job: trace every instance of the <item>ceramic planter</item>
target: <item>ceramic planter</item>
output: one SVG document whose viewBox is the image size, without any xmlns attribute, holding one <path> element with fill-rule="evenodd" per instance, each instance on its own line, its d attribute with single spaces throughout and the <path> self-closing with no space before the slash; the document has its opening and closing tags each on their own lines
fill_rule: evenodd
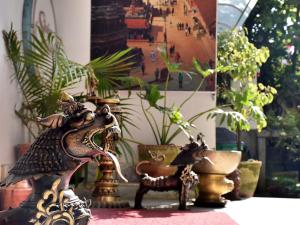
<svg viewBox="0 0 300 225">
<path fill-rule="evenodd" d="M 170 164 L 175 158 L 178 155 L 179 151 L 179 147 L 175 145 L 138 145 L 138 151 L 139 161 L 152 161 L 150 160 L 158 161 L 162 162 L 165 165 L 170 165 Z"/>
<path fill-rule="evenodd" d="M 8 187 L 0 189 L 0 210 L 6 210 L 10 208 L 17 208 L 20 204 L 20 203 L 24 201 L 28 198 L 32 191 L 32 189 L 26 180 L 24 180 L 14 185 L 12 185 Z"/>
<path fill-rule="evenodd" d="M 262 161 L 252 160 L 247 160 L 249 161 L 244 161 L 239 164 L 240 176 L 241 185 L 240 190 L 240 197 L 244 198 L 248 198 L 253 196 L 255 192 L 259 178 L 260 170 L 262 165 Z"/>
<path fill-rule="evenodd" d="M 154 177 L 165 176 L 169 176 L 175 174 L 177 170 L 177 166 L 171 166 L 169 165 L 175 158 L 179 152 L 179 147 L 175 145 L 138 145 L 139 159 L 140 162 L 136 165 L 136 173 L 139 175 L 147 173 L 150 176 Z"/>
<path fill-rule="evenodd" d="M 10 208 L 15 208 L 19 206 L 22 202 L 26 200 L 31 193 L 32 189 L 29 184 L 27 180 L 24 180 L 20 182 L 15 184 L 8 187 L 4 187 L 0 189 L 0 210 L 5 210 Z M 17 145 L 16 149 L 17 153 L 16 151 L 17 158 L 19 158 L 23 155 L 29 150 L 30 144 L 25 143 L 27 144 L 21 144 Z M 7 171 L 2 171 L 3 175 L 5 172 L 5 176 L 7 176 Z"/>
</svg>

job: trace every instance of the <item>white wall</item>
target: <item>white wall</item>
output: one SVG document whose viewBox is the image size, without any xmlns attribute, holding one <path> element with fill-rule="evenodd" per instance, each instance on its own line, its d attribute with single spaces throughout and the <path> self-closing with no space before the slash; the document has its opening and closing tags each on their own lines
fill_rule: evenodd
<svg viewBox="0 0 300 225">
<path fill-rule="evenodd" d="M 84 64 L 88 63 L 90 60 L 90 47 L 91 13 L 91 0 L 53 0 L 54 9 L 55 13 L 57 29 L 57 33 L 63 40 L 64 48 L 70 59 L 76 62 Z"/>
<path fill-rule="evenodd" d="M 91 22 L 91 0 L 53 0 L 54 12 L 56 19 L 56 31 L 58 36 L 62 38 L 65 50 L 69 58 L 70 59 L 78 63 L 85 65 L 90 61 L 90 44 Z M 72 94 L 79 94 L 84 91 L 85 87 L 84 80 L 75 87 L 68 91 Z"/>
<path fill-rule="evenodd" d="M 133 105 L 130 107 L 137 112 L 132 116 L 133 123 L 140 129 L 132 129 L 131 131 L 136 141 L 146 144 L 155 144 L 155 139 L 150 130 L 151 129 L 148 124 L 145 118 L 141 108 L 140 101 L 136 94 L 136 91 L 133 91 L 131 101 L 125 101 Z M 202 112 L 215 107 L 215 97 L 214 92 L 198 92 L 186 103 L 181 111 L 185 119 L 187 119 L 200 112 Z M 195 135 L 201 132 L 205 135 L 205 139 L 207 143 L 211 148 L 215 148 L 215 120 L 206 120 L 206 114 L 197 120 L 194 124 L 196 125 L 196 129 L 193 129 Z M 167 95 L 167 105 L 171 106 L 174 104 L 178 106 L 191 94 L 191 92 L 175 91 L 169 91 Z M 173 143 L 177 145 L 182 145 L 188 142 L 187 136 L 182 133 L 176 137 Z M 161 125 L 162 118 L 162 114 L 156 111 L 153 111 L 153 114 L 157 122 Z M 127 91 L 121 91 L 120 94 L 121 97 L 127 97 Z M 164 104 L 161 101 L 160 105 Z"/>
<path fill-rule="evenodd" d="M 0 77 L 0 93 L 1 99 L 0 122 L 0 164 L 9 164 L 14 162 L 14 147 L 16 144 L 24 142 L 24 129 L 22 128 L 20 120 L 16 116 L 14 112 L 15 106 L 18 102 L 20 100 L 20 96 L 18 94 L 15 83 L 11 83 L 11 76 L 13 73 L 12 65 L 10 63 L 7 59 L 4 44 L 1 32 L 0 43 L 0 68 L 1 72 Z M 5 30 L 9 30 L 12 23 L 14 27 L 14 29 L 18 31 L 19 38 L 22 38 L 21 33 L 22 14 L 23 2 L 22 0 L 0 0 L 0 31 Z"/>
</svg>

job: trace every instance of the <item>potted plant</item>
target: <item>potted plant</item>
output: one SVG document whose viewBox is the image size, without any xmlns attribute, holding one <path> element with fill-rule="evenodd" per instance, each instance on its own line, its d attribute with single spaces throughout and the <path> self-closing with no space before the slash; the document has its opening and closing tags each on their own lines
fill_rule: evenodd
<svg viewBox="0 0 300 225">
<path fill-rule="evenodd" d="M 209 109 L 209 110 L 197 113 L 189 118 L 185 119 L 181 111 L 185 105 L 201 88 L 206 78 L 210 76 L 214 76 L 215 72 L 220 71 L 226 71 L 228 68 L 228 64 L 226 67 L 220 66 L 216 69 L 203 69 L 198 60 L 194 59 L 193 62 L 194 71 L 182 71 L 179 64 L 171 62 L 165 50 L 166 49 L 161 49 L 161 55 L 169 72 L 164 85 L 163 96 L 157 86 L 152 84 L 148 84 L 140 83 L 141 89 L 138 95 L 140 100 L 142 111 L 156 141 L 156 145 L 144 145 L 140 144 L 138 147 L 139 153 L 139 160 L 143 162 L 143 161 L 153 160 L 157 162 L 152 165 L 157 167 L 158 172 L 154 172 L 158 175 L 160 171 L 163 172 L 161 168 L 157 166 L 159 162 L 164 165 L 168 165 L 175 157 L 178 153 L 179 147 L 172 144 L 177 135 L 183 132 L 189 136 L 192 129 L 194 127 L 193 122 L 197 120 L 198 118 L 208 113 L 212 119 L 218 112 L 228 119 L 236 121 L 242 124 L 246 122 L 245 118 L 237 112 L 231 111 L 226 112 L 221 109 L 228 107 L 228 105 L 224 105 Z M 170 106 L 167 105 L 168 87 L 168 83 L 171 76 L 178 73 L 181 73 L 192 78 L 192 76 L 201 76 L 202 78 L 197 87 L 184 101 L 177 106 L 174 104 Z M 154 110 L 161 115 L 161 119 L 153 114 Z M 137 173 L 141 173 L 138 167 L 137 169 Z M 140 162 L 137 166 L 141 166 Z M 171 128 L 176 127 L 176 130 Z M 171 168 L 170 171 L 174 171 Z M 145 162 L 143 166 L 147 163 Z"/>
<path fill-rule="evenodd" d="M 161 173 L 166 176 L 161 166 L 165 165 L 169 165 L 171 161 L 175 158 L 179 151 L 179 146 L 174 145 L 172 142 L 180 132 L 187 132 L 191 125 L 188 121 L 186 121 L 180 111 L 185 104 L 194 94 L 197 91 L 201 88 L 203 82 L 201 82 L 196 90 L 181 104 L 177 108 L 173 103 L 173 106 L 167 105 L 168 86 L 171 76 L 180 72 L 190 76 L 187 72 L 180 69 L 178 63 L 172 63 L 169 58 L 165 49 L 159 49 L 166 66 L 168 72 L 166 78 L 165 76 L 163 96 L 157 85 L 140 82 L 140 90 L 137 95 L 140 99 L 140 103 L 142 111 L 151 131 L 156 143 L 154 144 L 138 144 L 138 150 L 139 160 L 142 162 L 136 166 L 142 168 L 144 164 L 150 160 L 155 161 L 154 166 L 158 170 L 151 173 L 158 175 Z M 161 118 L 158 118 L 153 115 L 155 111 L 160 114 Z M 172 126 L 178 126 L 178 130 L 172 131 Z M 136 173 L 140 173 L 139 168 Z M 171 172 L 175 170 L 170 169 Z"/>
<path fill-rule="evenodd" d="M 241 152 L 241 131 L 248 131 L 251 129 L 250 120 L 252 124 L 252 127 L 256 127 L 259 132 L 267 126 L 266 114 L 264 114 L 263 107 L 271 103 L 276 93 L 276 89 L 270 86 L 265 86 L 260 83 L 257 84 L 256 79 L 260 66 L 269 58 L 269 50 L 265 47 L 258 49 L 251 43 L 249 41 L 246 35 L 247 30 L 234 30 L 221 33 L 218 38 L 218 64 L 224 67 L 230 65 L 230 67 L 223 75 L 230 79 L 223 79 L 219 87 L 219 95 L 224 102 L 229 103 L 230 109 L 240 113 L 246 120 L 246 123 L 240 123 L 236 121 L 228 120 L 225 121 L 228 128 L 237 133 L 237 149 Z M 249 197 L 253 195 L 257 185 L 261 164 L 261 162 L 256 160 L 249 160 L 251 161 L 241 162 L 239 166 L 241 180 L 240 195 L 244 197 Z M 220 118 L 220 124 L 224 123 L 225 117 L 222 111 Z M 214 112 L 215 116 L 219 112 Z"/>
</svg>

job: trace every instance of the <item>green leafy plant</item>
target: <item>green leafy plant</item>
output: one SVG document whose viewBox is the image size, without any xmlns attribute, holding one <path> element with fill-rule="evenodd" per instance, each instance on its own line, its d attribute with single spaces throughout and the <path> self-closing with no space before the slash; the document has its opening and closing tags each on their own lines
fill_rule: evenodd
<svg viewBox="0 0 300 225">
<path fill-rule="evenodd" d="M 117 52 L 111 55 L 105 55 L 95 59 L 89 62 L 88 66 L 93 70 L 93 74 L 90 74 L 90 79 L 96 78 L 97 82 L 96 86 L 97 90 L 97 94 L 102 98 L 108 98 L 114 96 L 119 89 L 129 88 L 135 82 L 135 78 L 128 76 L 130 71 L 135 63 L 132 60 L 134 55 L 130 53 L 133 49 L 129 48 L 124 50 Z"/>
<path fill-rule="evenodd" d="M 131 69 L 132 62 L 130 62 L 131 55 L 129 55 L 131 48 L 108 56 L 104 56 L 94 59 L 86 65 L 81 65 L 68 59 L 64 50 L 62 41 L 55 33 L 51 32 L 47 34 L 38 28 L 38 34 L 32 34 L 32 42 L 29 43 L 29 49 L 23 52 L 23 42 L 18 39 L 16 31 L 11 28 L 10 31 L 3 31 L 3 37 L 8 57 L 11 61 L 15 72 L 13 76 L 23 97 L 23 101 L 20 107 L 15 110 L 16 113 L 33 137 L 35 137 L 44 129 L 36 123 L 36 117 L 41 116 L 43 117 L 58 112 L 57 103 L 61 92 L 71 88 L 84 78 L 88 81 L 91 78 L 96 78 L 99 82 L 96 89 L 101 97 L 108 97 L 113 95 L 117 89 L 121 87 L 122 83 L 129 83 L 128 71 Z M 124 110 L 122 124 L 130 123 L 128 104 L 121 104 Z"/>
<path fill-rule="evenodd" d="M 300 184 L 297 179 L 294 179 L 290 177 L 282 176 L 273 176 L 271 179 L 268 189 L 269 192 L 273 195 L 277 197 L 279 196 L 282 197 L 282 196 L 289 197 L 299 197 L 300 195 Z"/>
<path fill-rule="evenodd" d="M 225 31 L 218 36 L 218 65 L 228 68 L 223 72 L 230 78 L 231 84 L 224 82 L 220 84 L 219 94 L 229 105 L 231 109 L 240 114 L 234 114 L 230 117 L 228 117 L 226 112 L 217 111 L 210 115 L 212 117 L 221 114 L 221 123 L 226 122 L 230 130 L 237 132 L 237 139 L 238 149 L 241 149 L 240 133 L 242 130 L 249 131 L 251 127 L 249 121 L 254 121 L 258 131 L 260 131 L 267 126 L 267 120 L 263 110 L 264 107 L 272 102 L 276 93 L 277 93 L 276 89 L 270 86 L 266 86 L 261 83 L 256 83 L 257 74 L 261 66 L 269 58 L 269 50 L 265 47 L 258 49 L 248 40 L 246 30 L 233 30 L 231 31 Z M 236 121 L 237 116 L 245 119 L 237 119 Z"/>
<path fill-rule="evenodd" d="M 22 95 L 23 99 L 20 107 L 16 108 L 15 112 L 25 126 L 33 137 L 36 137 L 43 129 L 36 121 L 36 116 L 41 116 L 43 117 L 57 112 L 57 102 L 62 91 L 70 88 L 84 77 L 88 75 L 89 70 L 85 67 L 68 59 L 63 49 L 62 40 L 53 33 L 44 34 L 40 28 L 37 34 L 32 34 L 32 41 L 30 44 L 30 48 L 23 52 L 23 43 L 18 39 L 16 31 L 11 28 L 9 32 L 3 31 L 3 37 L 8 57 L 11 61 L 15 72 L 12 79 L 15 80 Z"/>
<path fill-rule="evenodd" d="M 130 131 L 130 127 L 137 128 L 135 124 L 131 121 L 132 113 L 135 111 L 131 108 L 131 104 L 127 102 L 130 98 L 131 87 L 138 83 L 138 78 L 133 77 L 129 76 L 129 72 L 133 67 L 135 63 L 131 59 L 135 56 L 132 54 L 132 50 L 133 49 L 129 48 L 110 55 L 105 55 L 95 59 L 90 62 L 87 66 L 93 72 L 89 74 L 86 80 L 86 86 L 90 95 L 94 95 L 98 96 L 103 99 L 108 98 L 117 98 L 121 101 L 119 105 L 121 109 L 122 113 L 120 125 L 122 131 L 120 137 L 116 143 L 116 150 L 118 154 L 123 154 L 128 161 L 133 161 L 133 156 L 132 149 L 129 143 L 133 141 L 133 139 Z M 128 89 L 128 97 L 122 98 L 118 98 L 117 92 L 121 89 Z M 127 135 L 132 138 L 125 138 Z"/>
<path fill-rule="evenodd" d="M 276 116 L 275 112 L 271 111 L 268 112 L 268 120 L 271 125 L 272 123 L 271 129 L 278 134 L 276 139 L 274 140 L 276 144 L 275 143 L 275 147 L 278 149 L 289 151 L 289 156 L 288 161 L 297 162 L 299 163 L 300 159 L 300 123 L 299 110 L 295 110 L 289 109 L 287 113 L 281 116 Z"/>
<path fill-rule="evenodd" d="M 266 108 L 266 114 L 268 118 L 269 128 L 274 132 L 278 132 L 279 136 L 276 140 L 278 149 L 288 150 L 291 158 L 299 160 L 300 156 L 299 146 L 300 142 L 299 138 L 300 118 L 299 110 L 300 94 L 300 79 L 299 72 L 300 58 L 299 51 L 300 47 L 299 42 L 300 27 L 299 29 L 300 18 L 299 14 L 300 10 L 300 6 L 299 1 L 289 0 L 284 1 L 278 0 L 270 0 L 268 1 L 258 1 L 255 7 L 249 16 L 245 24 L 249 30 L 248 37 L 256 46 L 267 46 L 270 50 L 270 56 L 268 60 L 261 68 L 261 76 L 257 79 L 261 82 L 276 87 L 278 93 L 271 105 Z M 270 6 L 272 9 L 270 13 Z"/>
<path fill-rule="evenodd" d="M 143 113 L 155 139 L 157 145 L 164 145 L 171 144 L 176 137 L 183 131 L 188 136 L 194 127 L 193 123 L 202 116 L 208 114 L 213 117 L 218 113 L 231 118 L 239 122 L 245 120 L 243 116 L 240 113 L 231 111 L 226 112 L 222 109 L 228 107 L 228 105 L 224 105 L 207 110 L 202 112 L 198 112 L 194 115 L 186 119 L 181 112 L 186 103 L 191 100 L 194 95 L 199 91 L 204 83 L 206 77 L 213 76 L 215 72 L 228 70 L 228 66 L 220 67 L 216 69 L 203 69 L 198 60 L 194 59 L 193 62 L 194 71 L 185 71 L 180 69 L 180 64 L 174 63 L 171 62 L 167 54 L 165 49 L 161 49 L 161 55 L 169 72 L 164 87 L 164 91 L 160 92 L 157 85 L 141 83 L 141 89 L 138 94 L 140 101 Z M 175 75 L 178 73 L 182 73 L 192 79 L 193 76 L 201 76 L 202 78 L 197 87 L 191 94 L 178 105 L 172 104 L 171 106 L 167 106 L 168 84 L 171 76 Z M 158 111 L 161 115 L 161 120 L 154 116 L 153 111 Z M 175 130 L 171 128 L 175 126 Z M 214 112 L 216 114 L 209 114 Z M 234 116 L 239 115 L 241 116 Z"/>
<path fill-rule="evenodd" d="M 221 118 L 221 123 L 226 122 L 230 130 L 237 132 L 239 137 L 241 130 L 250 130 L 250 120 L 256 121 L 256 128 L 260 131 L 267 125 L 266 117 L 263 111 L 264 106 L 271 103 L 276 93 L 276 89 L 270 86 L 265 86 L 262 84 L 256 84 L 256 78 L 257 72 L 262 64 L 267 60 L 269 53 L 267 48 L 258 49 L 248 41 L 245 30 L 235 30 L 222 33 L 219 35 L 218 50 L 218 63 L 216 69 L 203 69 L 200 63 L 194 58 L 193 63 L 194 71 L 182 71 L 179 64 L 171 63 L 167 55 L 165 50 L 162 50 L 162 57 L 169 72 L 168 76 L 165 83 L 163 94 L 159 91 L 157 86 L 152 84 L 148 85 L 142 84 L 142 91 L 138 95 L 140 98 L 143 112 L 155 139 L 157 144 L 170 144 L 179 133 L 183 132 L 188 134 L 193 126 L 193 122 L 202 116 L 207 115 L 207 119 L 212 119 L 218 116 Z M 214 74 L 218 72 L 218 77 L 229 76 L 229 80 L 234 81 L 237 87 L 229 86 L 226 82 L 222 82 L 218 90 L 220 94 L 226 101 L 216 107 L 203 112 L 199 112 L 190 118 L 184 119 L 181 111 L 187 102 L 191 100 L 195 93 L 200 90 L 206 77 Z M 196 89 L 177 107 L 174 103 L 171 107 L 167 105 L 167 92 L 170 76 L 179 72 L 183 73 L 190 77 L 197 75 L 203 78 Z M 162 121 L 158 122 L 154 116 L 152 110 L 159 111 L 162 115 Z M 172 126 L 179 126 L 175 131 L 171 128 Z M 146 101 L 148 106 L 144 106 Z"/>
</svg>

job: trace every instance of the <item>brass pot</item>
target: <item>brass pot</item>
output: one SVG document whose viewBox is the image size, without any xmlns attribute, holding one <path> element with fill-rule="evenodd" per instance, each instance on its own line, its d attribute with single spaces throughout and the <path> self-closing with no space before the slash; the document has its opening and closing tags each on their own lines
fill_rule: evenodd
<svg viewBox="0 0 300 225">
<path fill-rule="evenodd" d="M 207 160 L 203 160 L 195 164 L 193 168 L 194 172 L 199 173 L 220 174 L 224 174 L 226 175 L 234 171 L 238 166 L 241 159 L 241 152 L 239 151 L 218 151 L 211 150 L 207 151 L 203 152 L 205 153 L 201 153 L 201 156 L 205 156 L 209 158 L 214 164 L 209 163 Z"/>
<path fill-rule="evenodd" d="M 206 160 L 202 160 L 194 165 L 193 169 L 199 176 L 200 181 L 198 185 L 198 191 L 199 195 L 196 200 L 195 204 L 196 206 L 217 207 L 224 207 L 226 203 L 226 199 L 221 196 L 233 190 L 234 186 L 233 181 L 227 179 L 225 176 L 232 172 L 236 169 L 241 159 L 241 152 L 237 151 L 213 151 L 209 150 L 201 153 L 201 155 L 209 158 L 213 163 L 213 165 Z"/>
</svg>

